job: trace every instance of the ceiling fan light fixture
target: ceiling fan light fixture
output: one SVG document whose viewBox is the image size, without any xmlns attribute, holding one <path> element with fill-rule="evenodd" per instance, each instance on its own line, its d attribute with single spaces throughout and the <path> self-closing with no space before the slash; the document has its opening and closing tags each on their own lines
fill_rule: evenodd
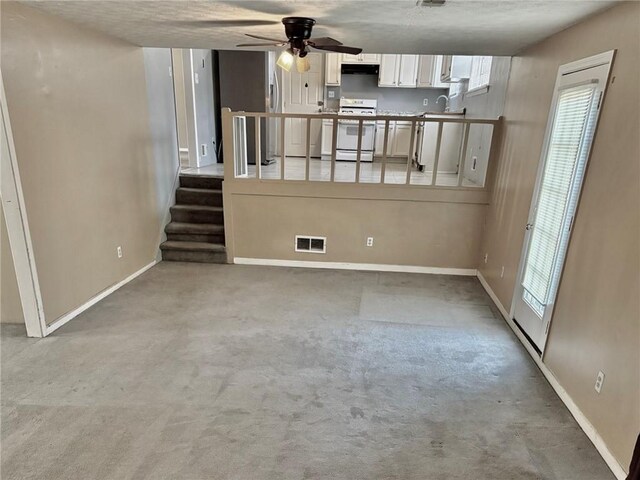
<svg viewBox="0 0 640 480">
<path fill-rule="evenodd" d="M 281 53 L 276 63 L 280 67 L 289 73 L 293 65 L 295 59 L 293 50 L 290 47 Z"/>
<path fill-rule="evenodd" d="M 310 70 L 311 66 L 308 57 L 304 56 L 304 57 L 300 56 L 296 57 L 296 66 L 298 73 L 304 73 Z"/>
</svg>

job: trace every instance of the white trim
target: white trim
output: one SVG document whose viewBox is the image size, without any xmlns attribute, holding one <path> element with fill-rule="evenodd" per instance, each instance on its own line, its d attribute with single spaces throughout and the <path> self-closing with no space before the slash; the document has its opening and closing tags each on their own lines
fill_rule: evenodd
<svg viewBox="0 0 640 480">
<path fill-rule="evenodd" d="M 102 291 L 83 304 L 59 318 L 46 327 L 46 331 L 45 336 L 50 334 L 100 301 L 126 284 L 130 282 L 157 264 L 157 260 L 154 260 L 137 271 L 127 277 L 121 281 Z"/>
<path fill-rule="evenodd" d="M 433 267 L 401 265 L 335 262 L 309 261 L 270 259 L 266 259 L 239 257 L 234 257 L 232 264 L 291 267 L 346 270 L 365 271 L 395 272 L 404 273 L 418 273 L 467 276 L 476 276 L 478 270 L 474 269 Z"/>
<path fill-rule="evenodd" d="M 576 404 L 568 393 L 561 385 L 552 372 L 548 369 L 539 355 L 533 348 L 524 335 L 513 321 L 512 316 L 508 314 L 506 310 L 483 276 L 478 270 L 477 277 L 483 287 L 503 316 L 506 322 L 526 349 L 540 370 L 577 422 L 580 427 L 591 441 L 618 480 L 625 480 L 627 475 L 593 425 Z"/>
<path fill-rule="evenodd" d="M 560 76 L 572 73 L 585 69 L 593 68 L 599 66 L 608 64 L 611 65 L 616 51 L 615 49 L 607 51 L 569 63 L 561 65 L 558 72 L 558 76 Z"/>
<path fill-rule="evenodd" d="M 485 84 L 473 88 L 464 93 L 464 97 L 466 98 L 468 97 L 472 97 L 487 93 L 489 90 L 490 84 Z"/>
<path fill-rule="evenodd" d="M 11 249 L 27 336 L 39 338 L 46 335 L 46 326 L 43 305 L 25 204 L 9 116 L 2 76 L 0 71 L 0 115 L 2 142 L 2 148 L 0 172 L 1 183 L 0 194 Z"/>
</svg>

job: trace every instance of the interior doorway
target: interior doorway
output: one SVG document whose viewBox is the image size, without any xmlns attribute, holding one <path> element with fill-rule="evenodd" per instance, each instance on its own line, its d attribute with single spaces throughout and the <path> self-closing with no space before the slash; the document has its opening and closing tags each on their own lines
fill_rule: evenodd
<svg viewBox="0 0 640 480">
<path fill-rule="evenodd" d="M 310 64 L 310 70 L 300 74 L 293 68 L 290 72 L 282 71 L 283 96 L 282 112 L 287 113 L 314 114 L 322 111 L 324 100 L 324 54 L 311 53 L 307 54 Z M 285 156 L 306 157 L 306 119 L 286 118 L 285 123 Z M 322 123 L 318 121 L 310 122 L 310 157 L 321 157 L 321 129 Z"/>
</svg>

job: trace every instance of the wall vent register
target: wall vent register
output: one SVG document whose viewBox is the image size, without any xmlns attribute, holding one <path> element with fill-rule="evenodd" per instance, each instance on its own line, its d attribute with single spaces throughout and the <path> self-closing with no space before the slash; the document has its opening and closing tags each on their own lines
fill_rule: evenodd
<svg viewBox="0 0 640 480">
<path fill-rule="evenodd" d="M 303 236 L 297 235 L 295 238 L 295 252 L 314 253 L 319 253 L 323 254 L 326 253 L 326 237 L 321 237 Z"/>
</svg>

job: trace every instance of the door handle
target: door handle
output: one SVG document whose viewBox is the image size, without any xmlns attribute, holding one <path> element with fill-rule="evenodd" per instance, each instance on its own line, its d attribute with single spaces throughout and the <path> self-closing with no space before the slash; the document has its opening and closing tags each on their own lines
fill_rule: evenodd
<svg viewBox="0 0 640 480">
<path fill-rule="evenodd" d="M 533 224 L 529 223 L 527 223 L 525 227 L 525 230 L 529 231 L 530 230 L 533 228 Z"/>
</svg>

